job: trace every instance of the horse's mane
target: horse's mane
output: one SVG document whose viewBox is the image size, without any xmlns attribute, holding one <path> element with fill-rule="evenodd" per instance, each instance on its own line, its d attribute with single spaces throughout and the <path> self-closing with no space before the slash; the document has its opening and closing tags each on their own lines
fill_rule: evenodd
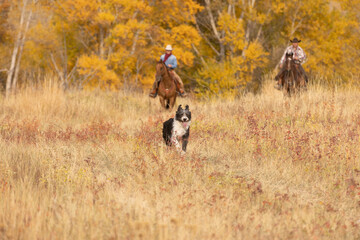
<svg viewBox="0 0 360 240">
<path fill-rule="evenodd" d="M 166 70 L 166 73 L 169 77 L 170 75 L 169 70 L 165 63 L 165 62 L 160 59 L 157 63 L 157 64 L 161 64 L 164 65 L 164 66 Z"/>
</svg>

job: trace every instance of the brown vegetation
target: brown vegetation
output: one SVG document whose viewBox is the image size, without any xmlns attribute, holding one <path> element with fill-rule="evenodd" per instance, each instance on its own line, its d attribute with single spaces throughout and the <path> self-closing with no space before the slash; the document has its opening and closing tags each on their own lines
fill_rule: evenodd
<svg viewBox="0 0 360 240">
<path fill-rule="evenodd" d="M 182 158 L 172 149 L 166 147 L 161 137 L 161 124 L 174 113 L 161 112 L 156 100 L 151 100 L 144 95 L 107 92 L 63 92 L 56 87 L 46 87 L 43 91 L 26 89 L 6 100 L 0 99 L 0 239 L 356 239 L 360 237 L 360 165 L 359 152 L 360 116 L 358 91 L 346 89 L 332 91 L 313 86 L 304 94 L 297 98 L 288 99 L 283 97 L 281 92 L 275 92 L 268 83 L 260 95 L 248 95 L 234 101 L 216 100 L 205 102 L 189 99 L 180 99 L 179 104 L 188 103 L 192 110 L 193 118 L 187 156 Z"/>
</svg>

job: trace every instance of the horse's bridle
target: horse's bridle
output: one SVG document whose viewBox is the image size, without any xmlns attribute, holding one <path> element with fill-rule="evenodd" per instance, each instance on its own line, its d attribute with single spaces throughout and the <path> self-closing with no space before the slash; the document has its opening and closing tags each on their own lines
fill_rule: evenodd
<svg viewBox="0 0 360 240">
<path fill-rule="evenodd" d="M 291 57 L 287 57 L 288 62 L 289 61 L 287 65 L 287 69 L 285 70 L 290 71 L 291 69 L 291 61 L 294 61 L 292 62 L 296 65 L 294 66 L 299 65 L 302 63 L 298 60 L 294 59 Z"/>
<path fill-rule="evenodd" d="M 161 70 L 160 74 L 156 74 L 156 81 L 160 82 L 162 78 L 162 72 L 165 70 Z M 165 67 L 166 67 L 166 66 L 165 65 Z"/>
<path fill-rule="evenodd" d="M 156 81 L 159 82 L 160 82 L 162 78 L 161 74 L 160 76 L 156 75 Z"/>
<path fill-rule="evenodd" d="M 290 57 L 287 57 L 288 62 L 287 60 L 286 71 L 288 71 L 288 73 L 291 69 L 291 61 L 293 61 L 293 58 L 289 56 Z"/>
</svg>

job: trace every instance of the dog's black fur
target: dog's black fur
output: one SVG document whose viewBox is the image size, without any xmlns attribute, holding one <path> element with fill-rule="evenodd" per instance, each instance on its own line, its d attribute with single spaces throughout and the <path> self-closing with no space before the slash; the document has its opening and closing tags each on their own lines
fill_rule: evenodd
<svg viewBox="0 0 360 240">
<path fill-rule="evenodd" d="M 165 141 L 166 145 L 171 146 L 175 144 L 179 151 L 179 142 L 177 141 L 181 140 L 182 142 L 182 151 L 186 152 L 186 150 L 190 133 L 191 113 L 187 104 L 184 110 L 180 104 L 179 106 L 176 113 L 175 118 L 171 118 L 165 122 L 163 124 L 163 137 Z"/>
</svg>

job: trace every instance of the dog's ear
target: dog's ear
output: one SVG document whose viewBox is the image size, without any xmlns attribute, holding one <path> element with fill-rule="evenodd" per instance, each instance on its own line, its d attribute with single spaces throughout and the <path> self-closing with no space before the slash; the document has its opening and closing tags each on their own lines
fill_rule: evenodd
<svg viewBox="0 0 360 240">
<path fill-rule="evenodd" d="M 185 109 L 188 110 L 189 110 L 189 106 L 187 104 Z"/>
<path fill-rule="evenodd" d="M 182 109 L 182 105 L 180 104 L 178 107 L 177 111 L 178 109 L 178 111 Z"/>
</svg>

